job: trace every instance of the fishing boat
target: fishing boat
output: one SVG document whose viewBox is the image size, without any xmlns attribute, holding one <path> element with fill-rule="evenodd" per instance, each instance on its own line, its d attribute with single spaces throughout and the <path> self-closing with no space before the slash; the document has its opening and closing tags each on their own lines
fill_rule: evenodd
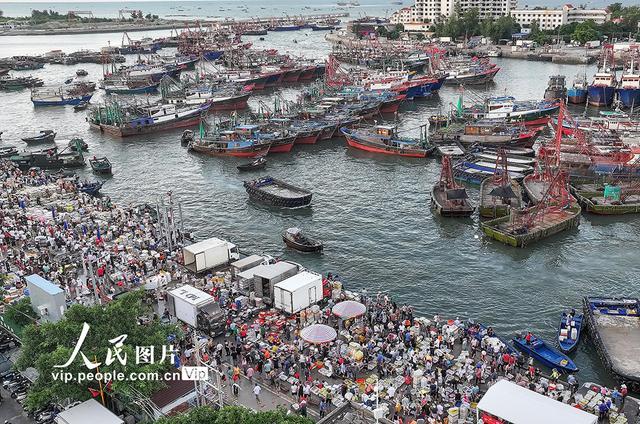
<svg viewBox="0 0 640 424">
<path fill-rule="evenodd" d="M 478 341 L 482 342 L 486 337 L 486 345 L 493 347 L 497 345 L 502 352 L 518 357 L 521 354 L 510 344 L 509 340 L 497 334 L 492 327 L 488 327 L 481 323 L 474 323 L 470 320 L 469 330 L 473 331 L 473 335 Z"/>
<path fill-rule="evenodd" d="M 106 94 L 133 95 L 138 94 L 147 94 L 157 92 L 160 82 L 161 81 L 154 81 L 149 78 L 143 79 L 123 79 L 119 81 L 115 80 L 111 80 L 104 85 L 104 87 Z"/>
<path fill-rule="evenodd" d="M 579 203 L 586 212 L 599 215 L 620 215 L 625 214 L 640 213 L 640 185 L 637 181 L 620 182 L 611 184 L 598 184 L 594 183 L 576 184 L 572 185 L 571 192 L 576 198 Z"/>
<path fill-rule="evenodd" d="M 467 217 L 473 214 L 474 208 L 468 199 L 465 187 L 459 185 L 455 182 L 449 156 L 442 156 L 442 168 L 439 182 L 433 188 L 431 194 L 431 207 L 438 215 L 446 217 Z"/>
<path fill-rule="evenodd" d="M 561 352 L 550 346 L 543 340 L 532 335 L 529 344 L 523 336 L 518 337 L 514 337 L 513 341 L 514 347 L 524 353 L 538 361 L 542 364 L 550 368 L 556 368 L 558 371 L 568 373 L 574 373 L 578 371 L 578 368 L 570 358 Z"/>
<path fill-rule="evenodd" d="M 312 30 L 313 31 L 328 31 L 336 29 L 336 26 L 334 25 L 329 24 L 320 22 L 315 22 L 317 23 L 314 23 L 309 26 Z"/>
<path fill-rule="evenodd" d="M 559 100 L 564 102 L 567 96 L 566 79 L 564 75 L 554 75 L 549 78 L 548 86 L 545 90 L 544 96 L 544 100 L 552 101 L 553 100 Z"/>
<path fill-rule="evenodd" d="M 497 151 L 491 149 L 482 148 L 470 150 L 471 155 L 477 158 L 481 159 L 485 161 L 497 161 L 502 151 L 506 159 L 508 165 L 524 165 L 534 167 L 536 163 L 536 158 L 532 157 L 519 155 L 511 154 L 505 149 L 501 149 Z"/>
<path fill-rule="evenodd" d="M 184 106 L 159 104 L 143 105 L 139 104 L 127 105 L 122 105 L 115 99 L 107 101 L 104 105 L 92 109 L 88 115 L 88 120 L 90 127 L 113 136 L 123 137 L 146 134 L 178 128 L 196 126 L 200 121 L 202 115 L 211 107 L 208 103 L 193 106 L 189 105 Z"/>
<path fill-rule="evenodd" d="M 448 115 L 439 114 L 437 115 L 432 115 L 428 118 L 430 125 L 434 126 L 437 128 L 441 128 L 445 127 L 449 124 L 450 120 L 450 116 Z"/>
<path fill-rule="evenodd" d="M 251 162 L 237 166 L 237 169 L 242 172 L 247 171 L 251 171 L 265 168 L 267 161 L 265 157 L 264 156 L 260 156 Z"/>
<path fill-rule="evenodd" d="M 434 146 L 428 145 L 426 141 L 428 139 L 423 134 L 427 127 L 421 128 L 421 139 L 402 138 L 397 135 L 397 126 L 387 125 L 377 125 L 373 127 L 367 128 L 350 129 L 343 127 L 340 130 L 345 137 L 349 146 L 354 148 L 371 152 L 408 157 L 423 158 L 427 156 L 434 151 Z"/>
<path fill-rule="evenodd" d="M 74 105 L 73 110 L 74 108 L 74 112 L 77 112 L 82 111 L 87 109 L 89 105 L 89 102 L 84 102 L 84 101 Z"/>
<path fill-rule="evenodd" d="M 453 167 L 453 175 L 456 180 L 466 183 L 479 186 L 485 179 L 494 175 L 495 170 L 495 166 L 494 162 L 481 161 L 469 158 L 469 160 L 462 160 L 457 162 Z M 511 165 L 508 170 L 509 179 L 520 181 L 525 178 L 524 174 L 511 169 Z"/>
<path fill-rule="evenodd" d="M 282 25 L 272 26 L 271 31 L 281 32 L 288 31 L 296 31 L 301 29 L 303 28 L 299 25 L 295 24 L 280 24 Z"/>
<path fill-rule="evenodd" d="M 57 134 L 54 130 L 42 130 L 36 135 L 21 138 L 21 140 L 27 143 L 33 144 L 40 143 L 48 143 L 53 142 Z"/>
<path fill-rule="evenodd" d="M 95 156 L 89 160 L 90 165 L 94 173 L 99 174 L 104 174 L 108 175 L 112 174 L 112 166 L 110 162 L 107 157 L 97 157 Z"/>
<path fill-rule="evenodd" d="M 88 75 L 88 72 L 86 70 L 82 69 L 78 69 L 77 71 L 76 69 L 76 76 L 83 77 Z"/>
<path fill-rule="evenodd" d="M 605 52 L 603 65 L 594 76 L 593 81 L 588 87 L 588 101 L 589 105 L 598 107 L 603 106 L 609 106 L 613 101 L 617 85 L 616 77 L 614 71 L 607 67 L 607 55 Z"/>
<path fill-rule="evenodd" d="M 481 217 L 493 218 L 502 217 L 510 214 L 512 209 L 518 209 L 522 207 L 522 195 L 521 188 L 517 181 L 509 177 L 506 153 L 501 152 L 496 160 L 496 165 L 494 175 L 482 181 L 480 187 L 480 203 L 479 212 Z"/>
<path fill-rule="evenodd" d="M 563 353 L 568 354 L 576 350 L 579 340 L 583 324 L 583 314 L 576 314 L 574 310 L 572 313 L 562 312 L 557 335 L 559 348 Z"/>
<path fill-rule="evenodd" d="M 476 105 L 468 108 L 460 109 L 460 114 L 470 116 L 475 119 L 481 119 L 483 118 L 505 122 L 520 122 L 529 126 L 547 125 L 551 115 L 556 112 L 559 107 L 560 103 L 556 101 L 539 101 L 535 100 L 529 101 L 518 101 L 513 96 L 490 97 L 481 105 Z"/>
<path fill-rule="evenodd" d="M 620 101 L 626 108 L 635 108 L 640 105 L 640 73 L 637 68 L 638 67 L 633 57 L 630 63 L 630 65 L 622 74 L 619 85 L 617 89 L 617 93 Z"/>
<path fill-rule="evenodd" d="M 587 79 L 586 74 L 578 74 L 574 79 L 572 87 L 567 90 L 567 99 L 568 103 L 575 104 L 583 104 L 586 102 L 588 94 L 588 83 Z"/>
<path fill-rule="evenodd" d="M 206 103 L 210 104 L 210 111 L 232 111 L 246 108 L 248 100 L 252 93 L 253 85 L 241 87 L 234 84 L 229 86 L 221 86 L 217 87 L 211 86 L 206 86 L 187 89 L 172 93 L 163 93 L 163 102 L 168 104 L 187 105 L 200 105 Z"/>
<path fill-rule="evenodd" d="M 97 196 L 104 183 L 96 181 L 96 182 L 82 184 L 78 188 L 79 191 L 90 195 L 91 196 Z"/>
<path fill-rule="evenodd" d="M 9 158 L 10 161 L 23 170 L 35 167 L 43 169 L 54 169 L 78 167 L 86 166 L 82 152 L 76 150 L 62 151 L 58 151 L 57 146 L 52 148 L 39 151 L 26 152 L 22 152 Z"/>
<path fill-rule="evenodd" d="M 463 133 L 459 135 L 459 141 L 466 145 L 495 146 L 532 147 L 540 132 L 539 128 L 528 128 L 524 126 L 514 125 L 509 125 L 489 120 L 481 120 L 477 122 L 465 125 Z"/>
<path fill-rule="evenodd" d="M 209 134 L 201 134 L 200 140 L 195 140 L 189 143 L 189 150 L 213 156 L 254 157 L 263 157 L 269 152 L 272 142 L 276 135 L 272 133 L 261 131 L 261 126 L 256 124 L 239 125 L 231 129 L 218 129 L 214 132 Z"/>
<path fill-rule="evenodd" d="M 460 70 L 448 70 L 449 75 L 445 81 L 446 84 L 467 85 L 481 85 L 491 83 L 501 68 L 497 67 L 485 68 L 478 68 L 474 67 Z"/>
<path fill-rule="evenodd" d="M 289 228 L 283 233 L 282 238 L 284 242 L 288 247 L 301 252 L 305 252 L 309 253 L 314 252 L 321 252 L 323 249 L 323 243 L 319 241 L 314 240 L 304 235 L 300 229 L 293 227 L 294 228 Z"/>
<path fill-rule="evenodd" d="M 305 189 L 294 186 L 269 176 L 266 176 L 255 180 L 243 182 L 245 189 L 252 200 L 272 206 L 284 208 L 299 208 L 309 206 L 312 199 L 312 193 Z"/>
<path fill-rule="evenodd" d="M 92 92 L 83 92 L 75 93 L 65 88 L 59 87 L 61 88 L 33 88 L 31 92 L 31 100 L 34 106 L 52 106 L 75 105 L 84 102 L 88 102 L 92 96 Z"/>
</svg>

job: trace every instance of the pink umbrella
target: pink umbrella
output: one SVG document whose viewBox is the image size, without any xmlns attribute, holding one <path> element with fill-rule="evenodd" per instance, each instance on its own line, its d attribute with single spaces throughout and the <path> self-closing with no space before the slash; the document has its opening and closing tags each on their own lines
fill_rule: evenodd
<svg viewBox="0 0 640 424">
<path fill-rule="evenodd" d="M 348 300 L 338 303 L 332 307 L 332 312 L 333 314 L 343 319 L 349 319 L 357 317 L 363 315 L 366 311 L 366 306 L 359 302 Z"/>
<path fill-rule="evenodd" d="M 336 339 L 337 335 L 336 330 L 329 326 L 322 324 L 314 324 L 309 326 L 302 329 L 300 333 L 301 338 L 307 342 L 313 344 L 319 344 L 328 343 Z"/>
</svg>

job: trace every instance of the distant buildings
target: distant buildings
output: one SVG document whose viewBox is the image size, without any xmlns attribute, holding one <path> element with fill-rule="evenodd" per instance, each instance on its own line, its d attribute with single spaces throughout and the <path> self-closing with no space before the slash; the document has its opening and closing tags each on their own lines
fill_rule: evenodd
<svg viewBox="0 0 640 424">
<path fill-rule="evenodd" d="M 516 0 L 415 0 L 415 5 L 400 9 L 391 16 L 390 21 L 396 24 L 432 24 L 437 21 L 452 16 L 457 5 L 463 14 L 467 10 L 474 8 L 478 9 L 480 19 L 489 18 L 497 19 L 502 16 L 511 15 L 522 27 L 529 27 L 533 21 L 537 21 L 540 28 L 544 30 L 553 30 L 557 27 L 575 22 L 579 23 L 591 20 L 600 25 L 610 19 L 610 15 L 605 9 L 586 9 L 576 8 L 568 4 L 559 9 L 530 9 L 526 7 L 518 10 Z"/>
<path fill-rule="evenodd" d="M 528 27 L 536 20 L 541 30 L 553 30 L 559 26 L 570 24 L 575 22 L 580 23 L 591 20 L 598 24 L 602 24 L 611 18 L 611 14 L 604 9 L 584 9 L 576 8 L 568 4 L 559 9 L 515 9 L 511 11 L 511 15 L 522 27 Z"/>
</svg>

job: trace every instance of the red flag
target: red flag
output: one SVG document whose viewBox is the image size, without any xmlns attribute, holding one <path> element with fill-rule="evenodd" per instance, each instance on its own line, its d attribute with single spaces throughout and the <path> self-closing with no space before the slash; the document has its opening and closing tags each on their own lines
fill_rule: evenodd
<svg viewBox="0 0 640 424">
<path fill-rule="evenodd" d="M 88 388 L 93 398 L 100 396 L 100 392 L 99 390 L 91 389 L 93 388 Z"/>
</svg>

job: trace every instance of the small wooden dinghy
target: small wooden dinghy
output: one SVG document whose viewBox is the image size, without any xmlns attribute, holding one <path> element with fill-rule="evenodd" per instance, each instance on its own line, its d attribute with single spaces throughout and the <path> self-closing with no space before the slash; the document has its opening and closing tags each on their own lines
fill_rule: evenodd
<svg viewBox="0 0 640 424">
<path fill-rule="evenodd" d="M 265 168 L 267 162 L 265 157 L 263 156 L 262 156 L 257 158 L 253 161 L 252 162 L 240 165 L 237 166 L 237 169 L 241 172 L 251 171 Z"/>
<path fill-rule="evenodd" d="M 305 236 L 299 228 L 294 227 L 288 229 L 283 233 L 282 237 L 285 244 L 289 247 L 296 250 L 303 252 L 320 252 L 323 250 L 323 246 L 322 242 L 311 239 Z"/>
<path fill-rule="evenodd" d="M 52 130 L 41 130 L 39 134 L 27 137 L 22 138 L 22 141 L 29 143 L 38 143 L 53 142 L 56 136 L 56 132 Z"/>
<path fill-rule="evenodd" d="M 432 189 L 431 200 L 431 208 L 437 213 L 442 216 L 449 217 L 466 217 L 473 214 L 474 208 L 470 202 L 465 188 L 457 184 L 454 179 L 449 156 L 443 156 L 442 161 L 442 168 L 440 180 Z"/>
</svg>

